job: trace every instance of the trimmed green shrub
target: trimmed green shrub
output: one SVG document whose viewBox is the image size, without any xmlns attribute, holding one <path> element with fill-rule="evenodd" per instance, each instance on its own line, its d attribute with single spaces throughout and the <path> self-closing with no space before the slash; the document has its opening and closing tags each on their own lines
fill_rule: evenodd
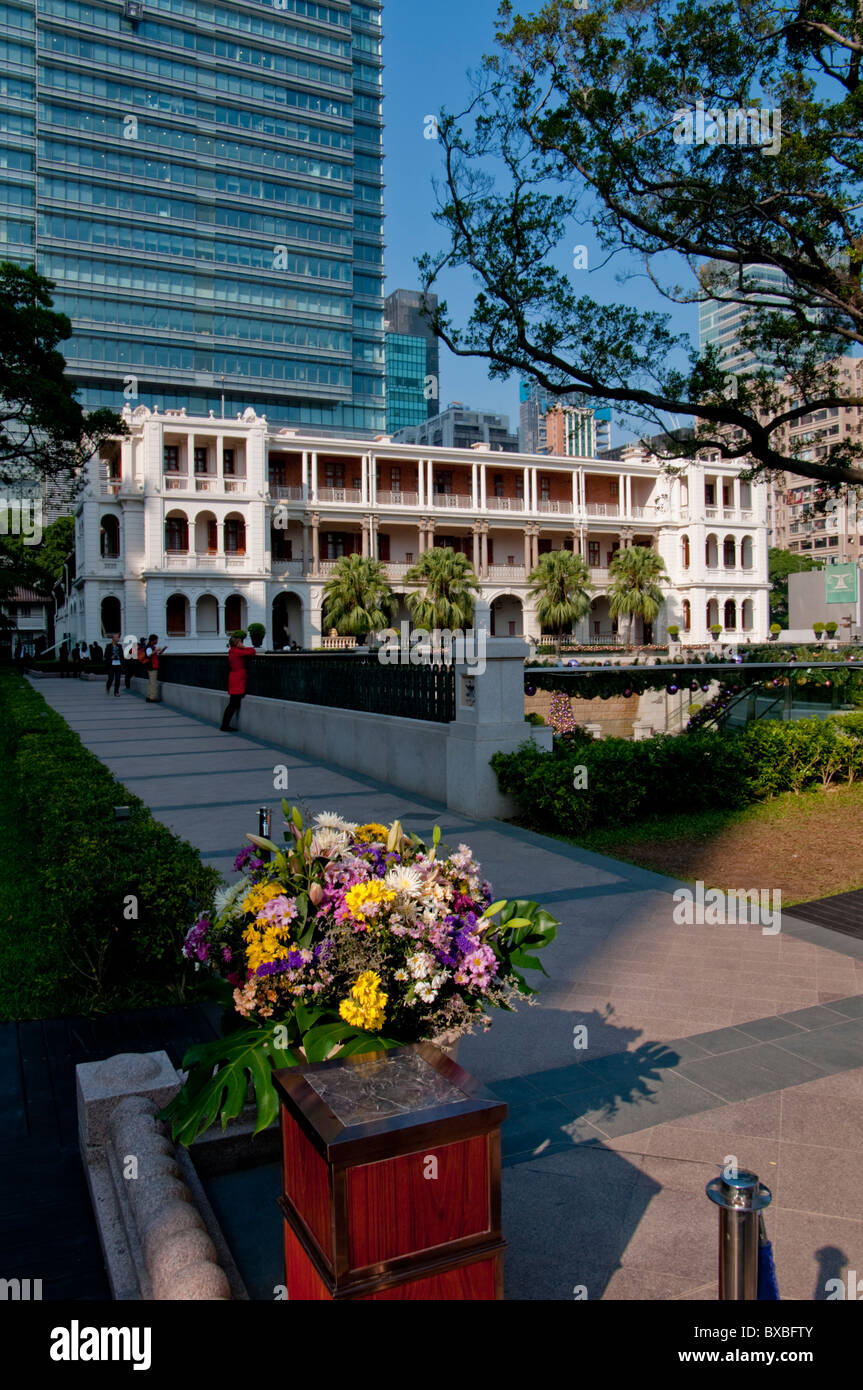
<svg viewBox="0 0 863 1390">
<path fill-rule="evenodd" d="M 192 969 L 180 954 L 184 936 L 197 915 L 209 909 L 220 878 L 214 869 L 201 864 L 197 850 L 154 819 L 143 802 L 126 790 L 45 702 L 18 675 L 5 674 L 0 682 L 0 723 L 6 776 L 11 777 L 32 851 L 24 871 L 38 880 L 42 921 L 22 925 L 34 934 L 33 955 L 54 982 L 60 984 L 72 1000 L 96 1005 L 120 995 L 133 997 L 159 985 L 177 991 L 192 981 Z M 129 806 L 129 819 L 116 820 L 114 807 Z"/>
<path fill-rule="evenodd" d="M 501 791 L 514 796 L 522 816 L 535 828 L 575 836 L 590 827 L 624 824 L 681 811 L 739 806 L 790 791 L 799 792 L 863 778 L 863 714 L 849 714 L 824 720 L 756 721 L 739 731 L 727 733 L 704 731 L 676 737 L 665 735 L 637 742 L 616 738 L 557 741 L 550 754 L 529 743 L 510 753 L 496 753 L 491 760 Z M 579 764 L 587 768 L 587 787 L 573 790 L 574 768 Z"/>
</svg>

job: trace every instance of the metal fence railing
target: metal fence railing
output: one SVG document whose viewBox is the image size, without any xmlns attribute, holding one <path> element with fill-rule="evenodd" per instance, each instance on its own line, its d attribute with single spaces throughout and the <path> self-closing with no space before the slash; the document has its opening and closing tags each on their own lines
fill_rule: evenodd
<svg viewBox="0 0 863 1390">
<path fill-rule="evenodd" d="M 370 654 L 286 654 L 261 654 L 248 662 L 248 694 L 271 698 L 442 723 L 455 721 L 455 670 L 451 664 L 386 664 Z M 224 655 L 166 654 L 161 659 L 161 677 L 165 682 L 214 690 L 227 690 L 228 658 Z"/>
</svg>

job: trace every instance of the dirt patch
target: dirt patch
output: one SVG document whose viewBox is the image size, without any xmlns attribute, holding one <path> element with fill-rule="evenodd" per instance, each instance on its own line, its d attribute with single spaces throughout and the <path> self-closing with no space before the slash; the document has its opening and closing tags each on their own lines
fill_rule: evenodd
<svg viewBox="0 0 863 1390">
<path fill-rule="evenodd" d="M 621 831 L 614 844 L 601 851 L 665 874 L 725 889 L 763 887 L 780 889 L 785 904 L 807 901 L 863 887 L 863 788 L 839 788 L 800 797 L 784 796 L 758 807 L 743 819 L 710 834 L 693 833 L 692 839 L 647 839 Z"/>
</svg>

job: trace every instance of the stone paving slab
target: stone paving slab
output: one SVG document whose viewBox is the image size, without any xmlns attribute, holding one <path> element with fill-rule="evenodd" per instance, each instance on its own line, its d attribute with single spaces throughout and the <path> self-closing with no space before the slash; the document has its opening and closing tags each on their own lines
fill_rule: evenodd
<svg viewBox="0 0 863 1390">
<path fill-rule="evenodd" d="M 863 1197 L 857 1196 L 848 1144 L 863 1092 L 863 942 L 783 913 L 781 933 L 765 936 L 759 926 L 683 927 L 672 920 L 673 880 L 501 822 L 469 820 L 429 799 L 241 734 L 229 737 L 196 718 L 128 696 L 99 702 L 98 686 L 33 681 L 35 685 L 101 759 L 169 825 L 227 874 L 260 803 L 278 809 L 282 794 L 273 792 L 273 767 L 282 763 L 290 770 L 287 797 L 309 811 L 340 810 L 356 820 L 399 818 L 422 834 L 440 823 L 445 840 L 470 843 L 499 896 L 532 896 L 561 918 L 561 930 L 542 960 L 548 972 L 535 1005 L 497 1018 L 489 1036 L 464 1039 L 458 1060 L 506 1099 L 512 1112 L 504 1130 L 508 1298 L 572 1298 L 574 1285 L 586 1285 L 589 1298 L 715 1299 L 716 1216 L 702 1189 L 736 1145 L 779 1195 L 769 1216 L 783 1296 L 814 1298 L 823 1269 L 852 1260 L 863 1271 Z M 575 1050 L 576 1029 L 587 1028 L 587 1052 Z"/>
</svg>

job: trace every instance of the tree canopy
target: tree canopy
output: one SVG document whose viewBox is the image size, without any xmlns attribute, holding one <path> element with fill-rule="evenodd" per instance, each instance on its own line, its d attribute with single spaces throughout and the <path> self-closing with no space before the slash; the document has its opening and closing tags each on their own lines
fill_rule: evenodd
<svg viewBox="0 0 863 1390">
<path fill-rule="evenodd" d="M 387 627 L 397 609 L 397 603 L 391 591 L 383 564 L 371 557 L 353 554 L 344 556 L 337 561 L 331 577 L 324 587 L 322 620 L 325 627 L 333 626 L 340 635 L 352 635 L 363 639 L 370 632 Z"/>
<path fill-rule="evenodd" d="M 69 317 L 53 311 L 52 283 L 31 268 L 0 261 L 0 485 L 7 489 L 25 481 L 50 480 L 73 488 L 82 468 L 106 437 L 126 433 L 126 426 L 115 412 L 104 408 L 86 415 L 65 372 L 66 362 L 57 345 L 72 335 Z"/>
<path fill-rule="evenodd" d="M 447 547 L 436 546 L 425 551 L 403 577 L 405 584 L 417 584 L 420 588 L 407 594 L 406 603 L 412 619 L 417 627 L 427 630 L 439 628 L 455 631 L 467 629 L 473 621 L 475 604 L 474 595 L 480 590 L 468 556 Z"/>
<path fill-rule="evenodd" d="M 671 415 L 696 421 L 696 443 L 740 464 L 748 477 L 787 471 L 823 480 L 834 489 L 863 482 L 863 439 L 840 436 L 816 459 L 809 439 L 791 440 L 788 428 L 816 409 L 863 403 L 838 361 L 863 345 L 863 84 L 863 11 L 858 0 L 554 0 L 530 17 L 517 16 L 507 0 L 499 9 L 495 52 L 483 60 L 471 101 L 459 115 L 442 112 L 438 128 L 445 163 L 436 217 L 448 244 L 419 260 L 425 290 L 443 292 L 443 272 L 467 267 L 478 286 L 468 324 L 456 324 L 444 299 L 429 315 L 436 332 L 456 355 L 488 360 L 490 376 L 523 375 L 559 394 L 582 389 L 592 402 L 616 405 L 625 420 L 664 430 Z M 757 364 L 733 374 L 722 365 L 716 347 L 700 350 L 670 327 L 670 315 L 639 307 L 637 289 L 622 302 L 602 305 L 590 295 L 581 270 L 564 273 L 556 262 L 582 227 L 592 227 L 604 254 L 629 256 L 667 300 L 687 304 L 717 296 L 746 306 L 742 342 Z M 687 448 L 669 437 L 665 457 L 683 457 Z"/>
<path fill-rule="evenodd" d="M 529 593 L 536 601 L 536 613 L 542 627 L 555 633 L 558 652 L 564 631 L 571 630 L 590 610 L 592 586 L 589 570 L 584 560 L 567 549 L 549 551 L 539 556 L 537 565 L 528 576 L 531 587 Z"/>
</svg>

